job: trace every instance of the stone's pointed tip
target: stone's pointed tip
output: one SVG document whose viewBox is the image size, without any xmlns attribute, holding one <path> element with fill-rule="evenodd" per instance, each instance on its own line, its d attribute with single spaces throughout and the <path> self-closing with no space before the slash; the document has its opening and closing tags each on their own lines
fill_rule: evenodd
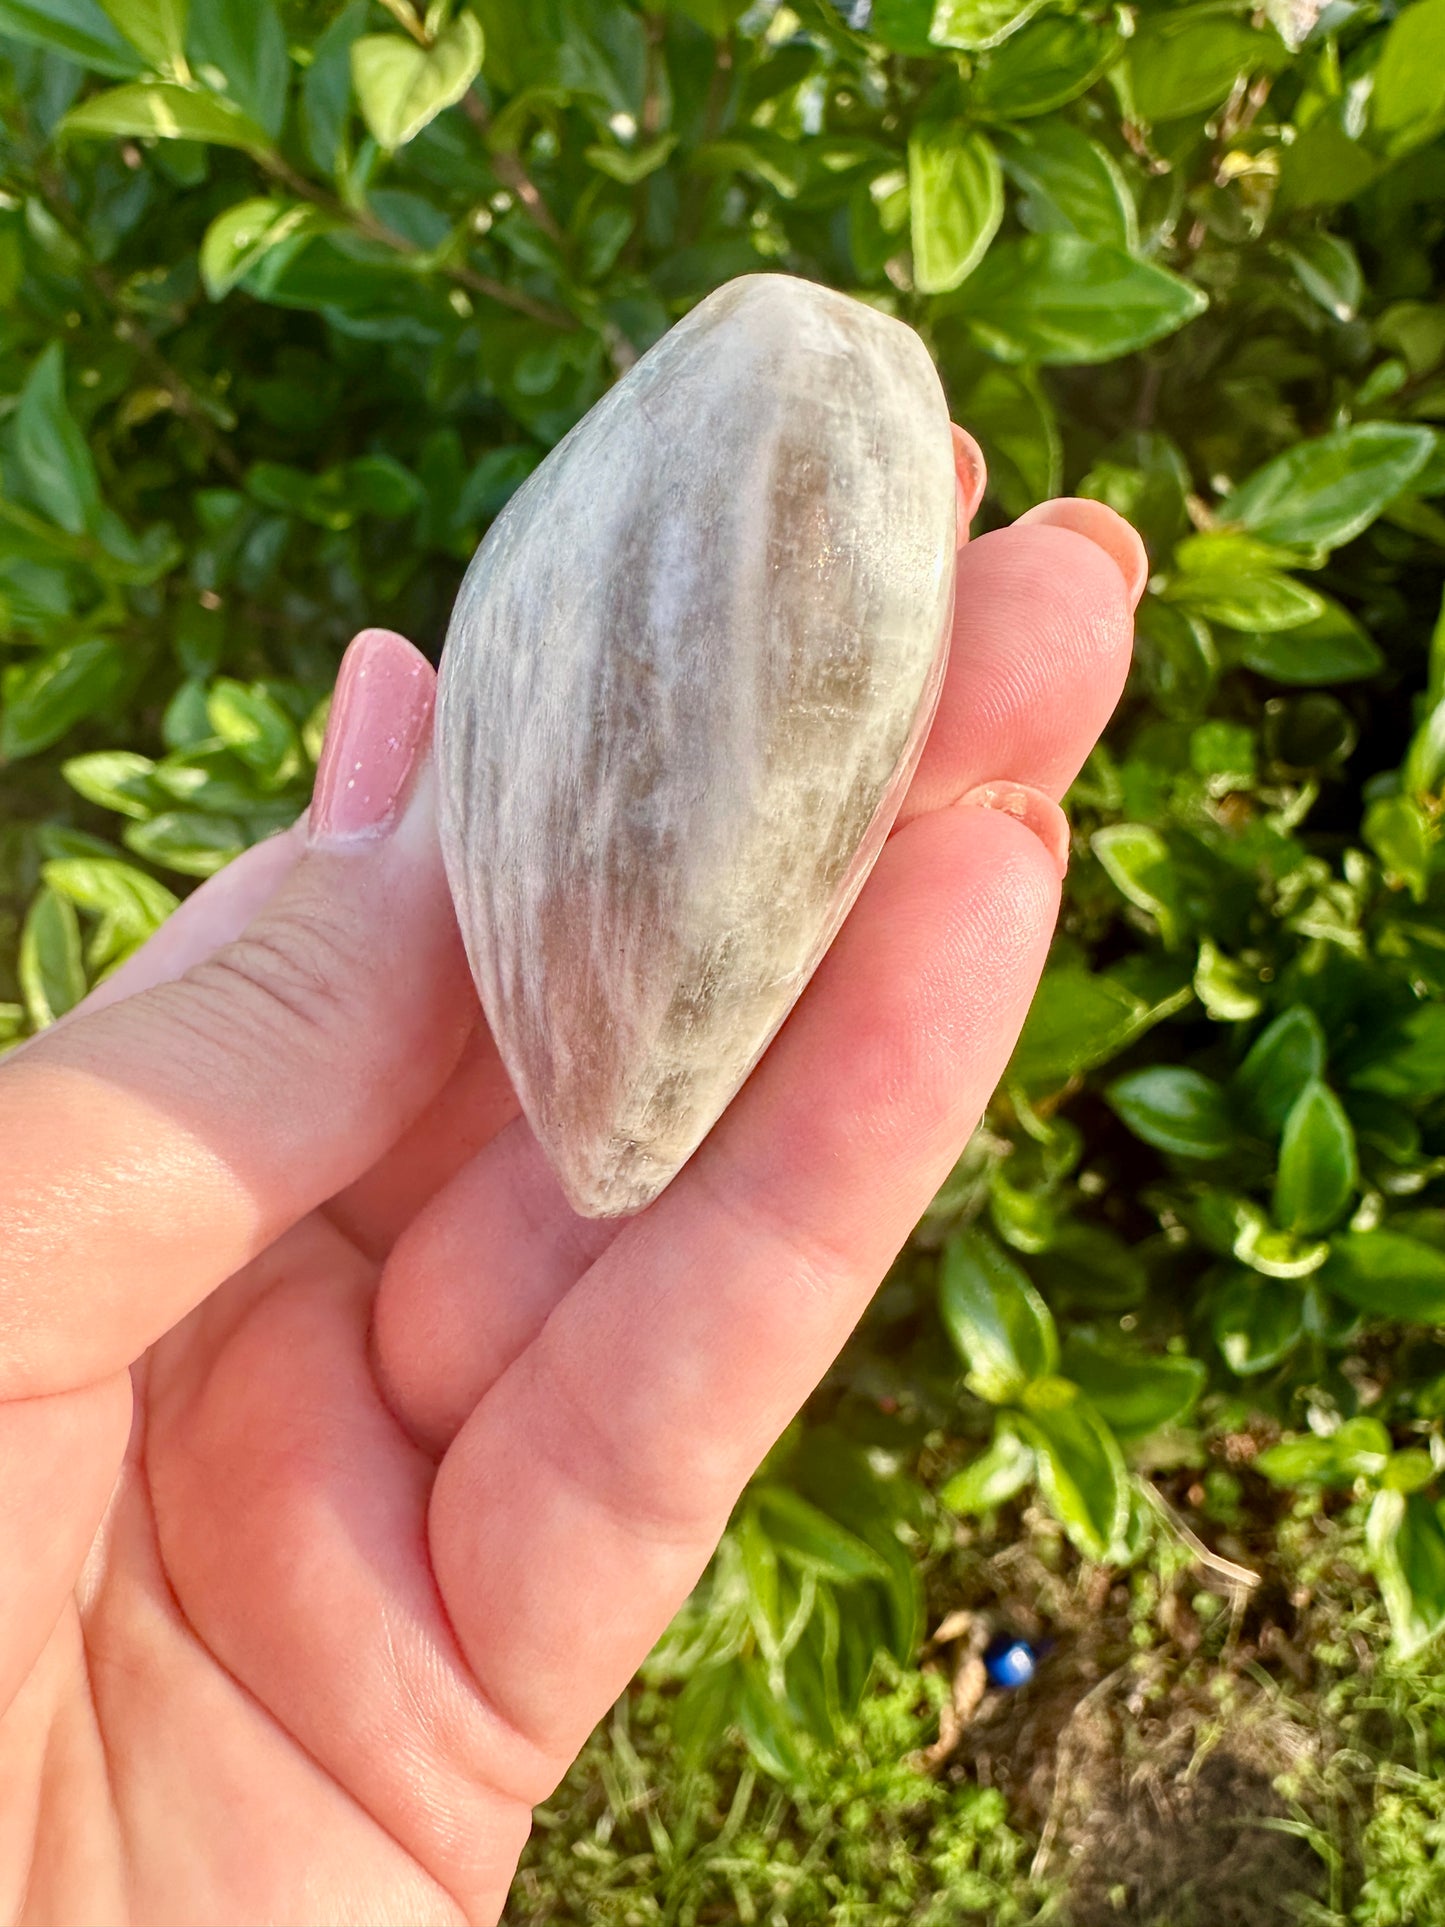
<svg viewBox="0 0 1445 1927">
<path fill-rule="evenodd" d="M 787 276 L 758 274 L 718 288 L 636 364 L 528 479 L 482 543 L 457 600 L 441 671 L 437 737 L 443 849 L 461 928 L 487 1016 L 522 1105 L 575 1210 L 585 1216 L 629 1216 L 657 1198 L 729 1103 L 811 976 L 878 855 L 933 713 L 952 605 L 957 489 L 946 399 L 925 347 L 909 327 L 838 292 Z"/>
</svg>

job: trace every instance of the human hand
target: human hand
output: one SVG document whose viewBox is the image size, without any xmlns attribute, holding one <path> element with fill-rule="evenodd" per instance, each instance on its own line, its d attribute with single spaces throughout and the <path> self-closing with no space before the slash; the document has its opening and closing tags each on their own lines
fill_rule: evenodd
<svg viewBox="0 0 1445 1927">
<path fill-rule="evenodd" d="M 1117 700 L 1146 564 L 1137 536 L 1097 503 L 1052 504 L 961 552 L 952 661 L 937 721 L 897 826 L 859 902 L 794 1013 L 706 1143 L 655 1206 L 628 1223 L 584 1221 L 570 1213 L 517 1109 L 476 1009 L 436 851 L 428 740 L 433 672 L 402 639 L 370 631 L 347 654 L 310 818 L 215 877 L 80 1011 L 0 1066 L 0 1916 L 55 1927 L 496 1921 L 536 1804 L 546 1797 L 702 1571 L 742 1485 L 833 1358 L 965 1142 L 1009 1056 L 1049 945 L 1068 836 L 1056 804 Z M 959 435 L 964 522 L 982 493 L 981 462 Z"/>
</svg>

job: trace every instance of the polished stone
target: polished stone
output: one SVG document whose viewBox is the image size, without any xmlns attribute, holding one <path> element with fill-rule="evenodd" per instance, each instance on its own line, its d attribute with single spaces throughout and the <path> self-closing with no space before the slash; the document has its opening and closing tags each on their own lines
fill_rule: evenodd
<svg viewBox="0 0 1445 1927">
<path fill-rule="evenodd" d="M 956 543 L 956 494 L 947 405 L 927 350 L 912 329 L 850 298 L 785 275 L 753 275 L 720 287 L 639 360 L 519 489 L 478 549 L 457 601 L 442 662 L 438 714 L 442 844 L 462 932 L 483 1005 L 519 1099 L 575 1210 L 600 1217 L 639 1210 L 665 1187 L 722 1113 L 802 992 L 880 852 L 933 714 L 946 656 Z"/>
</svg>

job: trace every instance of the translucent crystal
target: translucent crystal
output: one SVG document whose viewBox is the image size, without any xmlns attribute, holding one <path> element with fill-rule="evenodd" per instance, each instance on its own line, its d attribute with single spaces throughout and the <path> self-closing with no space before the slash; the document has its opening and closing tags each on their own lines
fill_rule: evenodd
<svg viewBox="0 0 1445 1927">
<path fill-rule="evenodd" d="M 855 300 L 791 277 L 758 274 L 721 287 L 658 342 L 566 437 L 512 498 L 474 557 L 454 610 L 441 671 L 438 724 L 442 843 L 459 922 L 486 1014 L 524 1110 L 576 1210 L 601 1217 L 650 1203 L 695 1150 L 766 1048 L 831 942 L 882 846 L 931 719 L 946 658 L 956 542 L 956 495 L 947 405 L 929 355 L 913 330 Z"/>
</svg>

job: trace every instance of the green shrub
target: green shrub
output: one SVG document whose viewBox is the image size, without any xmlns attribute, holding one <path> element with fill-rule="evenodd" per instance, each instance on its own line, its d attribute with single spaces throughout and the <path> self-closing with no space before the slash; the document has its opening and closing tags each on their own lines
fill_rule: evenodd
<svg viewBox="0 0 1445 1927">
<path fill-rule="evenodd" d="M 349 1 L 1 0 L 0 377 L 0 1035 L 18 1038 L 58 1017 L 163 920 L 179 891 L 294 815 L 307 795 L 338 651 L 354 628 L 384 620 L 435 647 L 464 561 L 508 494 L 619 373 L 719 280 L 776 267 L 844 287 L 918 325 L 991 465 L 986 522 L 1066 488 L 1113 503 L 1141 527 L 1153 558 L 1130 694 L 1072 795 L 1076 853 L 1055 956 L 996 1104 L 833 1376 L 747 1496 L 712 1573 L 656 1663 L 676 1679 L 678 1742 L 697 1759 L 737 1727 L 765 1772 L 794 1779 L 859 1704 L 882 1649 L 907 1663 L 920 1639 L 922 1568 L 954 1528 L 1037 1491 L 1084 1560 L 1129 1564 L 1154 1531 L 1144 1474 L 1243 1435 L 1266 1481 L 1369 1505 L 1362 1548 L 1407 1655 L 1445 1625 L 1445 1199 L 1444 626 L 1436 621 L 1445 538 L 1445 306 L 1445 1 L 1066 6 L 1030 0 L 678 1 L 646 11 L 618 0 Z M 1269 1519 L 1266 1484 L 1227 1477 Z"/>
</svg>

